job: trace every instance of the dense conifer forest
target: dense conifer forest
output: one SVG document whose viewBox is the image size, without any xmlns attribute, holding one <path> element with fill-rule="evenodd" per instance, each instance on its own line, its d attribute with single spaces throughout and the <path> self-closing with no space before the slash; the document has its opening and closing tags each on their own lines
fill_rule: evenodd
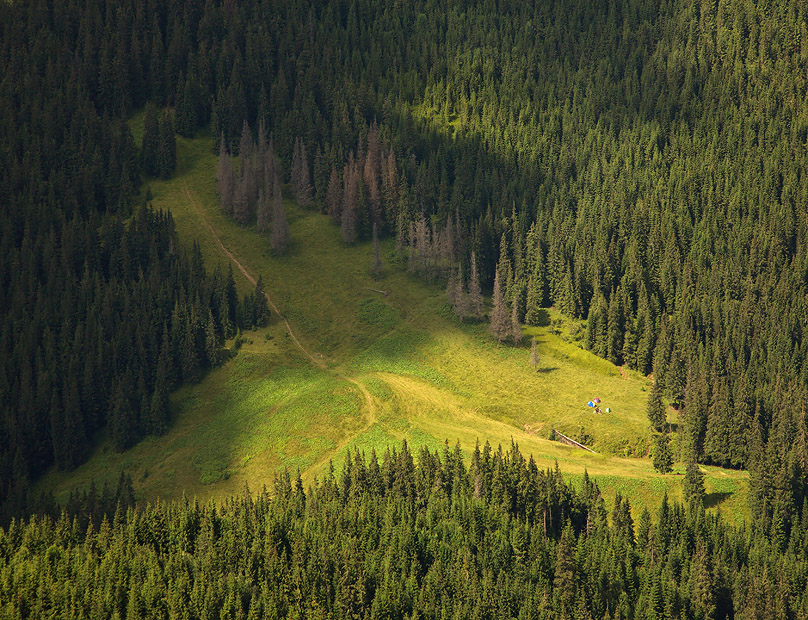
<svg viewBox="0 0 808 620">
<path fill-rule="evenodd" d="M 245 226 L 255 223 L 278 253 L 288 245 L 280 186 L 287 182 L 299 204 L 328 212 L 346 242 L 391 236 L 408 269 L 447 286 L 460 318 L 482 319 L 481 291 L 494 294 L 492 335 L 505 342 L 548 305 L 587 323 L 582 345 L 610 361 L 654 376 L 652 420 L 666 401 L 678 411 L 680 442 L 697 490 L 697 462 L 751 470 L 752 525 L 736 532 L 698 509 L 667 505 L 634 528 L 618 503 L 608 524 L 594 484 L 571 490 L 556 473 L 538 473 L 513 452 L 467 472 L 457 456 L 420 454 L 417 468 L 406 449 L 325 481 L 307 494 L 284 477 L 272 493 L 232 500 L 226 506 L 159 505 L 95 519 L 90 526 L 78 500 L 69 518 L 16 522 L 0 535 L 2 613 L 38 616 L 36 592 L 54 591 L 47 604 L 82 607 L 88 617 L 135 617 L 160 599 L 164 615 L 192 606 L 192 614 L 431 617 L 451 614 L 514 617 L 805 617 L 806 489 L 808 485 L 808 217 L 808 6 L 793 0 L 550 1 L 446 2 L 159 0 L 15 0 L 0 8 L 0 523 L 30 507 L 29 483 L 48 467 L 76 468 L 99 432 L 109 433 L 118 451 L 171 424 L 168 391 L 222 362 L 224 339 L 270 318 L 261 290 L 238 300 L 231 272 L 203 264 L 199 249 L 181 252 L 170 215 L 150 208 L 144 180 L 171 177 L 176 165 L 175 132 L 187 137 L 206 126 L 216 138 L 224 210 Z M 146 106 L 143 142 L 136 145 L 125 120 Z M 659 445 L 668 444 L 664 418 L 655 421 Z"/>
<path fill-rule="evenodd" d="M 281 474 L 272 488 L 251 496 L 248 490 L 220 505 L 186 501 L 118 511 L 95 522 L 82 517 L 34 518 L 0 531 L 0 614 L 9 618 L 59 616 L 93 618 L 449 618 L 620 618 L 772 618 L 808 618 L 808 529 L 800 518 L 786 537 L 768 539 L 755 530 L 729 528 L 720 517 L 707 515 L 697 500 L 686 506 L 665 499 L 653 516 L 645 509 L 634 524 L 628 502 L 618 495 L 608 514 L 596 483 L 585 477 L 580 486 L 569 486 L 557 470 L 541 471 L 514 446 L 507 451 L 477 446 L 468 468 L 459 449 L 417 453 L 417 464 L 405 443 L 380 458 L 355 453 L 341 470 L 305 492 L 300 480 Z"/>
</svg>

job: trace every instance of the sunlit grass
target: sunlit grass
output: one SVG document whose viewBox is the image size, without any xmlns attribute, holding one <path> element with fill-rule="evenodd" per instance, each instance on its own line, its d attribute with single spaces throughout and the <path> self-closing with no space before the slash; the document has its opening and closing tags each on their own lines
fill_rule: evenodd
<svg viewBox="0 0 808 620">
<path fill-rule="evenodd" d="M 499 345 L 488 336 L 485 325 L 460 324 L 447 311 L 442 289 L 411 276 L 391 262 L 392 245 L 383 245 L 386 277 L 379 281 L 371 277 L 372 249 L 368 242 L 346 247 L 326 216 L 285 201 L 293 239 L 288 254 L 276 257 L 254 227 L 242 229 L 220 212 L 215 184 L 216 161 L 210 136 L 202 133 L 195 140 L 178 139 L 178 171 L 170 181 L 147 179 L 155 207 L 172 211 L 182 245 L 199 244 L 208 268 L 230 265 L 215 236 L 254 277 L 263 276 L 265 287 L 301 342 L 322 366 L 314 365 L 294 344 L 276 316 L 266 328 L 245 334 L 246 341 L 235 357 L 194 386 L 185 386 L 172 395 L 175 420 L 165 437 L 148 439 L 121 455 L 113 452 L 109 441 L 102 436 L 90 461 L 70 474 L 50 472 L 39 485 L 63 496 L 72 486 L 116 479 L 122 469 L 131 473 L 142 498 L 220 497 L 240 491 L 246 482 L 253 489 L 270 484 L 277 470 L 300 470 L 306 482 L 326 474 L 332 459 L 338 471 L 347 450 L 383 451 L 405 437 L 412 446 L 434 449 L 459 441 L 467 457 L 477 442 L 508 447 L 513 440 L 542 467 L 558 466 L 574 479 L 586 470 L 598 479 L 609 502 L 617 491 L 630 498 L 635 509 L 646 504 L 656 506 L 664 493 L 679 499 L 683 467 L 667 477 L 655 473 L 648 458 L 625 458 L 644 453 L 649 441 L 645 410 L 648 382 L 640 374 L 622 370 L 571 343 L 580 327 L 549 311 L 550 326 L 527 328 L 522 346 Z M 746 474 L 705 467 L 708 498 L 724 511 L 745 516 Z M 598 454 L 590 454 L 547 439 L 553 428 L 576 438 L 584 430 Z M 613 412 L 597 416 L 585 403 L 597 395 Z M 529 363 L 530 337 L 537 337 L 540 362 L 537 372 Z M 234 267 L 236 282 L 241 293 L 252 291 L 252 284 Z M 142 113 L 131 122 L 137 141 L 142 130 Z M 386 297 L 370 289 L 388 291 Z"/>
</svg>

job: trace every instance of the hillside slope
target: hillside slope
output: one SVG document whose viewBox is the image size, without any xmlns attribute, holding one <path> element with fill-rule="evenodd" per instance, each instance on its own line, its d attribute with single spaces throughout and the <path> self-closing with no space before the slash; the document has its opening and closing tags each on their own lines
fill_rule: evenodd
<svg viewBox="0 0 808 620">
<path fill-rule="evenodd" d="M 619 456 L 645 450 L 648 432 L 645 411 L 647 380 L 634 372 L 626 372 L 562 339 L 568 328 L 553 312 L 553 325 L 526 329 L 537 337 L 541 361 L 537 373 L 529 365 L 529 343 L 518 348 L 493 343 L 483 325 L 460 325 L 451 314 L 438 287 L 425 284 L 391 263 L 391 247 L 385 254 L 384 278 L 372 278 L 370 244 L 346 247 L 327 217 L 286 202 L 293 239 L 286 256 L 272 256 L 268 242 L 253 229 L 241 229 L 220 213 L 215 187 L 215 165 L 209 135 L 192 140 L 178 139 L 178 173 L 169 181 L 150 181 L 154 207 L 170 210 L 184 244 L 199 243 L 208 267 L 231 264 L 240 292 L 249 292 L 260 275 L 272 304 L 280 311 L 266 328 L 246 333 L 236 356 L 197 385 L 179 389 L 172 397 L 176 418 L 166 437 L 148 439 L 122 455 L 114 452 L 108 439 L 101 442 L 89 462 L 70 473 L 50 472 L 39 485 L 60 495 L 72 487 L 117 476 L 122 468 L 132 474 L 142 498 L 220 497 L 236 492 L 246 484 L 255 489 L 270 484 L 275 473 L 282 468 L 300 469 L 306 481 L 325 474 L 331 460 L 338 468 L 346 451 L 356 448 L 382 454 L 389 443 L 405 438 L 412 444 L 436 447 L 458 441 L 467 455 L 477 441 L 507 447 L 513 440 L 543 468 L 558 462 L 564 474 L 597 476 L 607 496 L 619 491 L 636 503 L 657 503 L 663 492 L 679 496 L 682 467 L 672 475 L 658 476 L 647 458 L 626 458 Z M 705 467 L 708 505 L 717 503 L 743 517 L 746 473 Z M 583 428 L 597 454 L 591 454 L 547 439 L 552 428 L 579 438 Z M 598 395 L 613 413 L 597 416 L 585 404 Z M 132 126 L 137 138 L 139 117 Z"/>
</svg>

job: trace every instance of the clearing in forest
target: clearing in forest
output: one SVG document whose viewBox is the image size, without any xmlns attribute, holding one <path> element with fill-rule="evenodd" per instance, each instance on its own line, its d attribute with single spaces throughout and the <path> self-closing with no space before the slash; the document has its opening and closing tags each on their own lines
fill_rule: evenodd
<svg viewBox="0 0 808 620">
<path fill-rule="evenodd" d="M 122 469 L 131 473 L 142 498 L 218 497 L 271 484 L 274 474 L 282 469 L 300 470 L 306 483 L 327 474 L 330 462 L 338 469 L 347 450 L 383 451 L 405 437 L 413 448 L 442 449 L 445 439 L 469 455 L 477 441 L 507 448 L 513 440 L 542 467 L 558 466 L 572 477 L 587 471 L 597 479 L 607 498 L 619 490 L 636 508 L 646 502 L 656 505 L 664 492 L 680 498 L 684 466 L 678 463 L 672 475 L 657 475 L 648 458 L 635 458 L 648 447 L 647 379 L 597 358 L 572 342 L 581 327 L 549 311 L 550 326 L 525 328 L 527 336 L 519 348 L 495 343 L 483 325 L 460 324 L 453 316 L 441 288 L 409 275 L 393 261 L 392 244 L 383 244 L 384 274 L 380 281 L 372 277 L 372 248 L 369 242 L 347 247 L 326 216 L 285 201 L 292 241 L 284 256 L 273 256 L 268 239 L 252 227 L 242 229 L 220 212 L 215 180 L 216 160 L 208 134 L 189 140 L 178 137 L 178 171 L 169 181 L 148 180 L 155 207 L 171 211 L 184 246 L 199 243 L 208 268 L 232 266 L 240 293 L 249 292 L 260 275 L 274 312 L 267 327 L 243 334 L 243 343 L 233 358 L 195 385 L 181 388 L 173 394 L 174 420 L 166 436 L 148 439 L 119 455 L 103 437 L 90 460 L 73 472 L 50 472 L 39 484 L 61 495 L 74 486 L 116 477 Z M 745 517 L 746 473 L 706 467 L 707 502 Z M 597 455 L 548 439 L 553 428 L 597 451 Z M 596 393 L 612 411 L 598 416 L 586 404 Z M 537 372 L 530 364 L 530 338 L 536 335 L 540 360 Z M 136 142 L 142 126 L 142 115 L 132 121 Z"/>
</svg>

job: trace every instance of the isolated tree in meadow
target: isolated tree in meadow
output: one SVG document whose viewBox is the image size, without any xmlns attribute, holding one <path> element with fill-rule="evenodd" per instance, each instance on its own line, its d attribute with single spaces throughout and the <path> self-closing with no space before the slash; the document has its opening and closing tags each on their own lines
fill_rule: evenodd
<svg viewBox="0 0 808 620">
<path fill-rule="evenodd" d="M 538 370 L 539 360 L 540 362 L 539 356 L 537 350 L 537 341 L 535 335 L 531 342 L 531 346 L 530 363 L 534 370 Z"/>
<path fill-rule="evenodd" d="M 504 298 L 504 293 L 501 281 L 501 275 L 498 267 L 495 273 L 493 296 L 493 305 L 490 317 L 489 331 L 501 344 L 512 332 L 512 327 L 508 318 L 507 309 Z"/>
<path fill-rule="evenodd" d="M 279 253 L 283 253 L 286 249 L 289 243 L 290 231 L 283 204 L 279 178 L 275 173 L 273 183 L 273 191 L 272 202 L 273 206 L 272 223 L 270 242 L 272 249 Z"/>
<path fill-rule="evenodd" d="M 478 320 L 482 318 L 483 314 L 483 299 L 481 289 L 480 280 L 478 272 L 475 252 L 472 251 L 470 258 L 470 276 L 468 285 L 469 291 L 468 297 L 469 311 L 469 316 Z"/>
<path fill-rule="evenodd" d="M 656 470 L 663 474 L 668 473 L 672 470 L 673 459 L 670 444 L 670 440 L 667 432 L 663 432 L 656 435 L 654 439 L 654 444 L 653 465 Z"/>
<path fill-rule="evenodd" d="M 661 431 L 666 421 L 666 413 L 664 404 L 662 400 L 662 390 L 659 382 L 655 377 L 647 403 L 647 414 L 653 428 L 657 431 Z"/>
<path fill-rule="evenodd" d="M 513 300 L 511 314 L 511 338 L 514 344 L 515 345 L 519 345 L 523 338 L 523 334 L 518 315 L 518 305 L 516 299 Z"/>
<path fill-rule="evenodd" d="M 683 496 L 687 503 L 692 506 L 697 506 L 702 504 L 705 496 L 704 477 L 695 458 L 691 458 L 688 463 L 683 482 Z"/>
</svg>

